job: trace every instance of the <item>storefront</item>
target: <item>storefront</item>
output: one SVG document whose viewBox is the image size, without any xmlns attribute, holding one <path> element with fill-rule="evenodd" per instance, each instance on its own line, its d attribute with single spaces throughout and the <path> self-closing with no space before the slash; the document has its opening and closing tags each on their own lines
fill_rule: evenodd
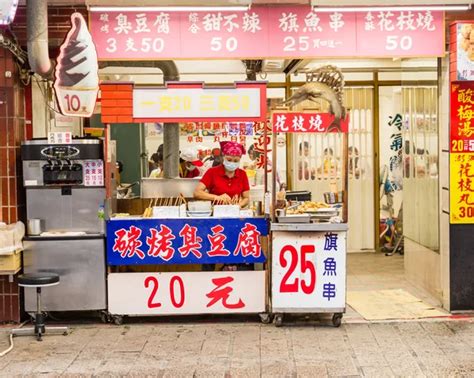
<svg viewBox="0 0 474 378">
<path fill-rule="evenodd" d="M 137 12 L 132 9 L 89 9 L 89 28 L 97 51 L 101 91 L 91 120 L 77 123 L 77 118 L 55 119 L 46 131 L 61 131 L 61 122 L 77 131 L 105 136 L 105 174 L 107 226 L 107 312 L 119 323 L 122 316 L 221 313 L 345 312 L 345 252 L 365 252 L 348 254 L 348 288 L 350 305 L 353 292 L 407 289 L 406 281 L 424 289 L 441 305 L 450 310 L 449 291 L 450 285 L 449 260 L 439 208 L 447 170 L 437 157 L 442 143 L 444 97 L 437 94 L 443 92 L 448 60 L 444 59 L 444 13 L 439 11 L 349 12 L 319 12 L 307 6 L 275 7 L 253 7 L 248 11 L 170 12 L 151 10 Z M 212 162 L 220 141 L 239 141 L 249 153 L 241 160 L 250 180 L 250 211 L 227 218 L 212 217 L 201 219 L 186 216 L 183 209 L 192 199 L 198 179 L 178 179 L 179 152 L 194 146 L 200 153 L 200 159 Z M 337 66 L 344 73 L 343 103 L 349 118 L 347 134 L 322 132 L 292 133 L 281 130 L 272 137 L 271 113 L 308 81 L 304 72 L 327 65 Z M 336 215 L 342 219 L 309 224 L 315 229 L 303 231 L 301 224 L 277 223 L 276 199 L 285 187 L 288 200 L 296 192 L 309 192 L 311 202 L 333 205 L 325 194 L 340 194 L 348 207 Z M 361 285 L 360 276 L 350 278 L 355 266 L 366 264 L 382 246 L 387 253 L 404 251 L 404 257 L 388 256 L 377 263 L 389 267 L 397 260 L 405 283 L 378 287 L 380 277 Z M 314 290 L 329 306 L 310 303 L 303 312 L 290 303 L 307 300 L 312 269 L 304 266 L 304 253 L 297 249 L 310 243 L 316 252 L 307 254 L 318 277 Z M 319 252 L 327 241 L 330 252 L 340 251 L 337 292 L 333 292 Z M 314 101 L 302 101 L 290 110 L 304 114 L 329 114 L 327 95 Z M 287 276 L 287 283 L 300 282 L 290 301 L 279 300 L 272 288 L 277 275 Z M 221 264 L 251 264 L 255 271 L 220 271 Z M 223 235 L 228 237 L 221 247 L 230 254 L 208 254 Z M 287 245 L 295 246 L 297 258 L 289 251 L 281 264 L 281 250 Z M 162 144 L 165 157 L 160 166 L 152 158 Z M 228 292 L 227 303 L 222 296 L 214 301 L 211 293 Z M 40 126 L 32 129 L 35 137 L 47 136 Z M 115 160 L 123 162 L 120 177 L 115 174 Z M 156 167 L 166 178 L 149 177 Z M 257 90 L 242 100 L 237 92 Z M 217 264 L 214 271 L 201 271 L 209 264 Z M 266 192 L 276 193 L 274 202 L 265 197 Z M 119 178 L 123 189 L 116 192 L 115 180 Z M 200 247 L 188 249 L 188 239 Z M 327 238 L 327 233 L 337 235 L 336 241 Z M 33 98 L 38 100 L 38 89 L 33 89 Z"/>
</svg>

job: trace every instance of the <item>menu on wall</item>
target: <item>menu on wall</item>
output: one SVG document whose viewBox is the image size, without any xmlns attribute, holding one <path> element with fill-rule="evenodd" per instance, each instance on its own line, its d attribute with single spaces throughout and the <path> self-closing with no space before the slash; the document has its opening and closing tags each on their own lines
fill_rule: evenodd
<svg viewBox="0 0 474 378">
<path fill-rule="evenodd" d="M 146 59 L 225 58 L 329 57 L 395 57 L 444 56 L 444 13 L 427 11 L 389 11 L 354 13 L 350 12 L 340 12 L 326 13 L 318 12 L 307 6 L 286 7 L 255 7 L 245 12 L 165 12 L 161 11 L 91 12 L 90 28 L 97 50 L 99 60 L 116 59 L 142 60 Z"/>
<path fill-rule="evenodd" d="M 474 223 L 474 82 L 453 82 L 451 85 L 451 119 L 450 142 L 450 219 L 451 223 Z"/>
</svg>

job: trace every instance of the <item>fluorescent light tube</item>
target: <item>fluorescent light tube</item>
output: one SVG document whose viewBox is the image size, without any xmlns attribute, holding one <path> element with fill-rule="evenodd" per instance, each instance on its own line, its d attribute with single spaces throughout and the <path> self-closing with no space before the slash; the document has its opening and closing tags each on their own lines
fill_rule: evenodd
<svg viewBox="0 0 474 378">
<path fill-rule="evenodd" d="M 362 7 L 313 7 L 313 12 L 372 12 L 405 11 L 465 11 L 470 9 L 470 5 L 428 5 L 424 6 L 384 6 L 376 7 L 378 6 Z"/>
<path fill-rule="evenodd" d="M 119 6 L 115 7 L 111 6 L 104 7 L 98 6 L 91 6 L 89 10 L 92 12 L 144 12 L 151 11 L 174 12 L 210 12 L 214 11 L 233 12 L 246 11 L 250 9 L 250 5 L 246 6 L 149 6 L 136 7 L 130 6 L 125 7 Z"/>
</svg>

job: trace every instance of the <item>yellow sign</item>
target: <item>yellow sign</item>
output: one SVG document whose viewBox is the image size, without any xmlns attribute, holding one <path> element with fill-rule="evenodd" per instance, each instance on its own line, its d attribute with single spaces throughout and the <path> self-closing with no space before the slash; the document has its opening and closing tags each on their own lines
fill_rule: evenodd
<svg viewBox="0 0 474 378">
<path fill-rule="evenodd" d="M 453 223 L 463 224 L 474 223 L 474 154 L 468 154 L 450 153 L 450 222 Z"/>
</svg>

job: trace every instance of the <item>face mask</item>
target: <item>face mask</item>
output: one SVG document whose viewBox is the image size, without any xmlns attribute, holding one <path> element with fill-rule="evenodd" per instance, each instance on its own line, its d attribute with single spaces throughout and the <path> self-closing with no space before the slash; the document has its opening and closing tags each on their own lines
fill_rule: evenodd
<svg viewBox="0 0 474 378">
<path fill-rule="evenodd" d="M 238 162 L 231 162 L 226 160 L 225 159 L 223 163 L 225 168 L 225 169 L 231 172 L 232 172 L 239 168 L 240 163 Z"/>
</svg>

